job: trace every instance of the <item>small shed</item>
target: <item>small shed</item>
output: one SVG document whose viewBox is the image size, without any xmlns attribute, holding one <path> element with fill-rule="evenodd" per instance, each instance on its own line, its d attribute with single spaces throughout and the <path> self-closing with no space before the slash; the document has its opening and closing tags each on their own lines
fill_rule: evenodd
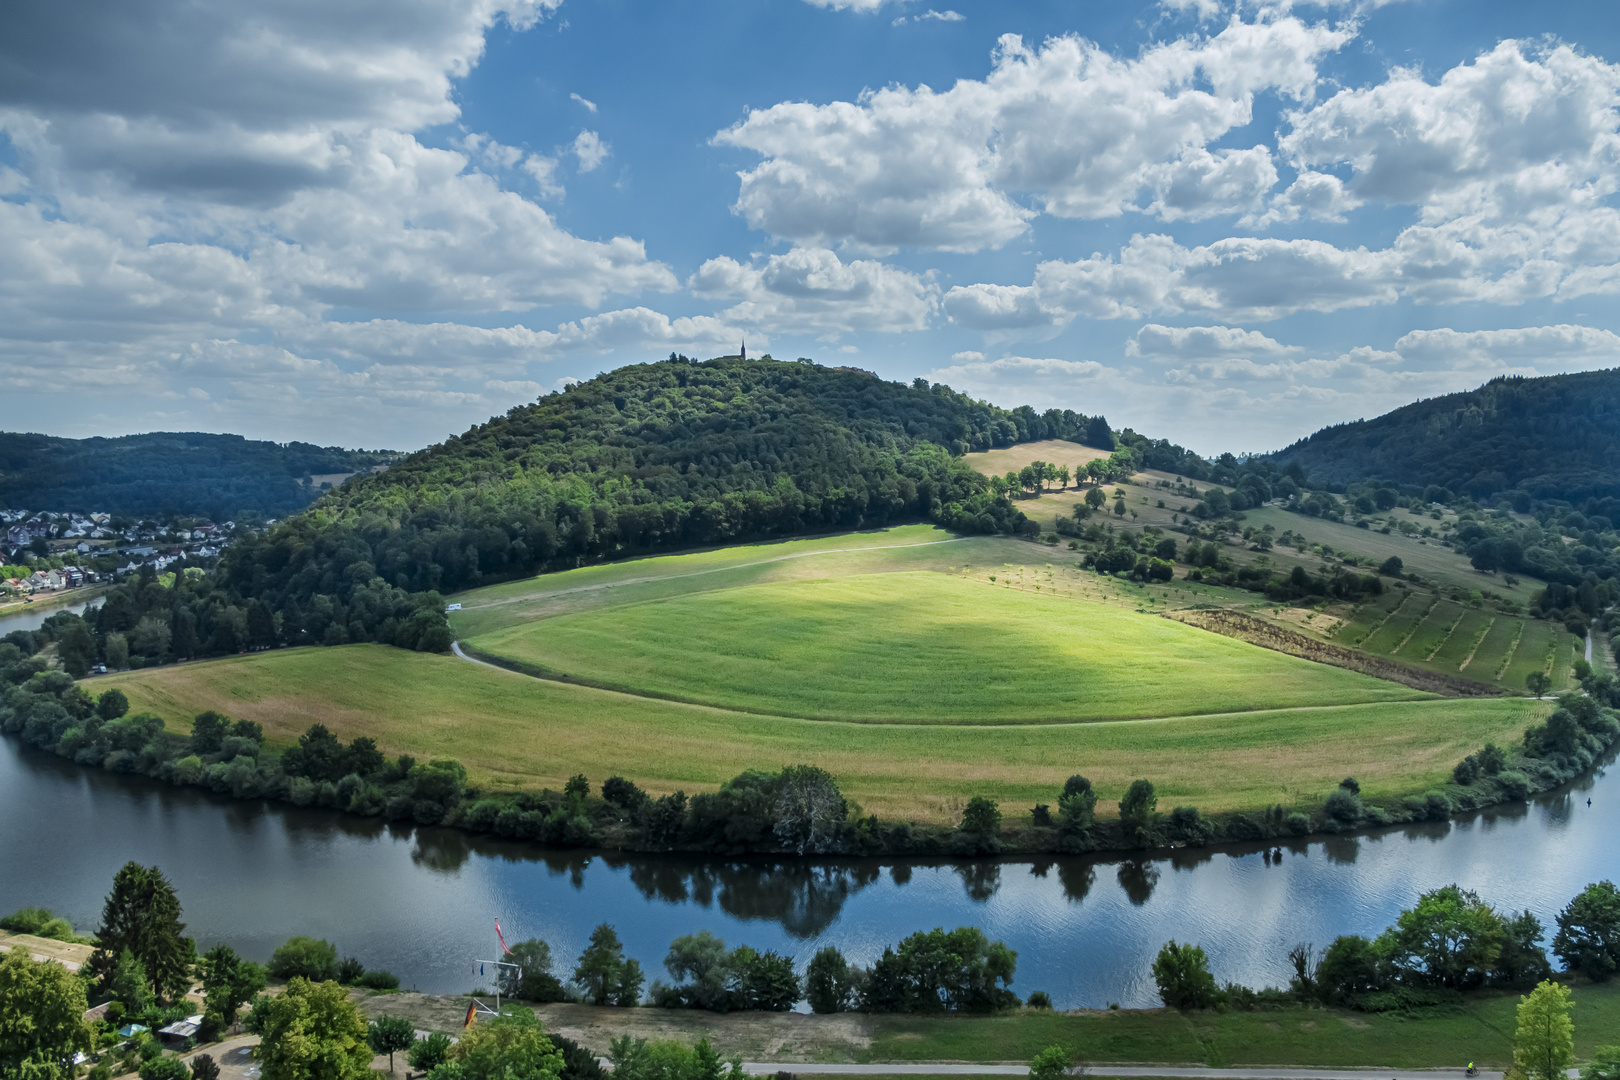
<svg viewBox="0 0 1620 1080">
<path fill-rule="evenodd" d="M 159 1030 L 158 1035 L 165 1040 L 180 1041 L 194 1037 L 199 1029 L 204 1019 L 203 1014 L 197 1014 L 175 1022 Z"/>
</svg>

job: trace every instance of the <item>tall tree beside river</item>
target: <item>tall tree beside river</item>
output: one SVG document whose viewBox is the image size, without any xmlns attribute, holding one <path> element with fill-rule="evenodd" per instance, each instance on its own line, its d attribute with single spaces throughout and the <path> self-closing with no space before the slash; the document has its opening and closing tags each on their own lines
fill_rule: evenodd
<svg viewBox="0 0 1620 1080">
<path fill-rule="evenodd" d="M 103 985 L 111 977 L 121 952 L 126 948 L 144 965 L 153 993 L 167 1001 L 176 1001 L 188 987 L 196 949 L 193 940 L 184 936 L 180 905 L 174 889 L 157 867 L 144 867 L 130 861 L 115 876 L 113 887 L 105 902 L 102 923 L 97 933 L 97 949 L 90 959 L 89 970 Z"/>
</svg>

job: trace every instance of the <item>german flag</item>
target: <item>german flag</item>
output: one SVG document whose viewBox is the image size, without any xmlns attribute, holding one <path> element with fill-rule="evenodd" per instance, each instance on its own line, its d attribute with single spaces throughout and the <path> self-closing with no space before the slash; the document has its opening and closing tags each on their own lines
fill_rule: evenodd
<svg viewBox="0 0 1620 1080">
<path fill-rule="evenodd" d="M 470 1003 L 463 1026 L 465 1030 L 474 1024 L 476 1016 L 476 1005 Z"/>
</svg>

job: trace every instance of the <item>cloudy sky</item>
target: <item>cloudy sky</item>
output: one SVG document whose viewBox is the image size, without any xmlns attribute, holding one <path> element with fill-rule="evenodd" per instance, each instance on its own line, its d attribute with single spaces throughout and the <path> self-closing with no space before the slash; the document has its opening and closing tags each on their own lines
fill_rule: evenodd
<svg viewBox="0 0 1620 1080">
<path fill-rule="evenodd" d="M 1295 3 L 912 0 L 151 0 L 11 0 L 0 8 L 0 428 L 81 436 L 179 428 L 372 447 L 417 448 L 581 377 L 679 351 L 704 357 L 748 349 L 940 381 L 1000 404 L 1071 407 L 1206 451 L 1275 449 L 1316 428 L 1494 377 L 1620 366 L 1620 24 L 1610 3 L 1431 0 Z"/>
</svg>

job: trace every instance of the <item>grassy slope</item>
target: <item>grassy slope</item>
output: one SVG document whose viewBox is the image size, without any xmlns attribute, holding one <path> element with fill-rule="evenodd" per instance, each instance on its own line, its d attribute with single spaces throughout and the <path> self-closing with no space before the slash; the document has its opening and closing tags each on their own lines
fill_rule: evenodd
<svg viewBox="0 0 1620 1080">
<path fill-rule="evenodd" d="M 1135 777 L 1152 778 L 1163 806 L 1196 805 L 1208 811 L 1318 802 L 1345 775 L 1356 775 L 1370 796 L 1417 790 L 1440 783 L 1455 762 L 1487 741 L 1509 742 L 1549 706 L 1524 699 L 1417 701 L 1160 720 L 1015 726 L 868 725 L 765 717 L 629 696 L 538 679 L 442 657 L 359 644 L 333 649 L 297 649 L 133 672 L 91 680 L 90 690 L 123 689 L 135 710 L 155 712 L 180 731 L 205 708 L 263 722 L 273 741 L 286 744 L 313 722 L 323 722 L 344 738 L 371 734 L 388 753 L 461 759 L 481 785 L 514 788 L 559 787 L 569 775 L 584 771 L 595 783 L 619 773 L 656 792 L 709 789 L 744 769 L 807 762 L 827 768 L 866 810 L 892 819 L 953 820 L 969 796 L 982 793 L 1002 801 L 1010 822 L 1035 801 L 1050 802 L 1066 776 L 1082 771 L 1099 785 L 1105 815 Z"/>
<path fill-rule="evenodd" d="M 1425 696 L 1406 687 L 1272 652 L 1151 615 L 1044 592 L 1023 592 L 939 573 L 909 572 L 770 584 L 691 595 L 542 620 L 471 639 L 477 648 L 604 685 L 727 707 L 809 718 L 893 721 L 1012 722 L 1133 718 L 1413 699 Z"/>
<path fill-rule="evenodd" d="M 1425 583 L 1400 619 L 1390 620 L 1388 631 L 1362 642 L 1368 605 L 1352 611 L 1348 604 L 1322 604 L 1322 618 L 1311 621 L 1289 607 L 1269 613 L 1255 600 L 1235 602 L 1255 614 L 1376 655 L 1390 656 L 1417 622 L 1403 616 L 1427 611 L 1434 598 L 1430 585 L 1465 596 L 1476 589 L 1512 600 L 1524 608 L 1544 583 L 1525 577 L 1510 585 L 1501 575 L 1478 573 L 1465 558 L 1432 538 L 1382 532 L 1295 514 L 1273 505 L 1243 512 L 1244 525 L 1258 529 L 1270 524 L 1277 536 L 1288 530 L 1305 536 L 1310 544 L 1326 544 L 1337 552 L 1370 558 L 1380 564 L 1392 554 L 1401 558 L 1406 571 L 1418 573 Z M 1508 642 L 1495 641 L 1465 671 L 1458 668 L 1468 649 L 1443 638 L 1432 660 L 1426 658 L 1437 643 L 1430 637 L 1420 652 L 1416 638 L 1394 656 L 1402 662 L 1486 682 L 1496 681 L 1511 692 L 1523 692 L 1523 676 L 1531 670 L 1548 669 L 1557 689 L 1567 688 L 1575 640 L 1558 627 L 1544 623 L 1544 629 L 1526 634 L 1525 647 L 1505 670 L 1502 649 Z M 1175 482 L 1170 474 L 1144 470 L 1128 484 L 1105 486 L 1111 505 L 1114 491 L 1122 492 L 1131 514 L 1122 520 L 1105 514 L 1106 520 L 1119 528 L 1168 527 L 1192 502 L 1156 486 L 1158 481 Z M 1032 499 L 1020 498 L 1018 507 L 1048 528 L 1071 513 L 1084 491 L 1073 486 Z M 1297 565 L 1314 574 L 1332 567 L 1336 561 L 1280 545 L 1262 557 L 1285 575 Z M 1374 526 L 1386 521 L 1438 528 L 1443 522 L 1398 509 L 1373 519 Z M 1254 562 L 1263 556 L 1235 543 L 1223 546 L 1221 553 L 1240 565 Z M 1464 634 L 1479 627 L 1466 617 L 1457 629 Z M 990 462 L 977 462 L 980 471 L 997 472 Z M 1335 629 L 1347 618 L 1354 626 L 1335 634 Z M 1555 651 L 1557 660 L 1549 668 L 1547 656 Z M 1559 638 L 1556 648 L 1543 637 Z M 1448 510 L 1440 518 L 1456 520 Z M 970 455 L 970 462 L 987 455 Z M 1181 544 L 1186 539 L 1171 533 Z"/>
</svg>

